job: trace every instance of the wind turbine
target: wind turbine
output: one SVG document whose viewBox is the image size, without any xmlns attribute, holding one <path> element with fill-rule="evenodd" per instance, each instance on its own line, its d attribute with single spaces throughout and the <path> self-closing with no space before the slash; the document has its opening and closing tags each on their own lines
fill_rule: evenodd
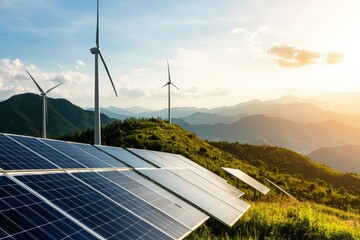
<svg viewBox="0 0 360 240">
<path fill-rule="evenodd" d="M 101 145 L 101 133 L 100 112 L 99 91 L 99 83 L 98 64 L 98 59 L 99 55 L 102 61 L 109 78 L 115 93 L 116 97 L 118 96 L 115 87 L 108 69 L 103 57 L 100 51 L 99 42 L 99 1 L 97 0 L 97 13 L 96 34 L 96 47 L 90 49 L 91 53 L 95 55 L 95 98 L 94 119 L 94 144 L 99 145 Z"/>
<path fill-rule="evenodd" d="M 46 138 L 46 132 L 47 114 L 47 103 L 46 94 L 53 90 L 54 89 L 64 83 L 60 83 L 55 86 L 51 88 L 45 92 L 42 89 L 35 80 L 30 73 L 26 70 L 26 71 L 30 77 L 34 82 L 40 92 L 41 95 L 43 99 L 43 108 L 42 125 L 42 137 L 45 138 Z"/>
<path fill-rule="evenodd" d="M 168 121 L 171 125 L 171 102 L 170 98 L 171 100 L 170 86 L 172 85 L 179 90 L 181 90 L 171 82 L 170 70 L 169 67 L 169 61 L 167 60 L 168 76 L 168 82 L 162 87 L 168 86 Z"/>
</svg>

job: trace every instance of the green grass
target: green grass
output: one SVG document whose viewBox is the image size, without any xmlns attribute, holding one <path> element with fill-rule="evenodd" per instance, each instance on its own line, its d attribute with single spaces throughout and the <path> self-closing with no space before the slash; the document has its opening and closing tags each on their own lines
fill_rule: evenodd
<svg viewBox="0 0 360 240">
<path fill-rule="evenodd" d="M 256 239 L 260 240 L 265 239 L 297 239 L 301 240 L 320 239 L 337 239 L 341 240 L 350 239 L 360 239 L 360 216 L 356 214 L 343 211 L 309 202 L 301 202 L 291 201 L 285 197 L 273 198 L 265 202 L 251 202 L 252 206 L 249 211 L 245 213 L 235 226 L 231 229 L 226 229 L 215 221 L 211 220 L 198 229 L 187 238 L 187 240 L 204 239 L 237 239 L 241 240 L 250 239 Z"/>
</svg>

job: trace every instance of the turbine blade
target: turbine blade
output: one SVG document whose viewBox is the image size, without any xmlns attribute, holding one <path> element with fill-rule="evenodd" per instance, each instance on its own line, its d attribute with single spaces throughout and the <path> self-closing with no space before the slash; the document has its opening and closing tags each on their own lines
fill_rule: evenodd
<svg viewBox="0 0 360 240">
<path fill-rule="evenodd" d="M 170 84 L 169 82 L 164 85 L 161 87 L 164 87 Z"/>
<path fill-rule="evenodd" d="M 179 90 L 181 90 L 179 88 L 172 83 L 169 83 L 172 85 Z"/>
<path fill-rule="evenodd" d="M 97 0 L 97 21 L 96 25 L 97 23 L 96 28 L 96 45 L 98 49 L 99 47 L 99 1 Z"/>
<path fill-rule="evenodd" d="M 35 80 L 30 73 L 26 70 L 26 71 L 31 78 L 34 82 L 41 93 L 45 93 L 44 92 Z"/>
<path fill-rule="evenodd" d="M 109 78 L 115 93 L 116 97 L 118 97 L 118 95 L 113 82 L 109 71 L 102 55 L 100 51 L 99 50 L 99 54 L 103 63 Z"/>
<path fill-rule="evenodd" d="M 171 84 L 170 70 L 169 67 L 169 61 L 167 60 L 168 76 L 168 79 Z"/>
<path fill-rule="evenodd" d="M 63 82 L 51 88 L 44 93 L 46 94 L 48 93 L 57 87 L 63 84 Z"/>
</svg>

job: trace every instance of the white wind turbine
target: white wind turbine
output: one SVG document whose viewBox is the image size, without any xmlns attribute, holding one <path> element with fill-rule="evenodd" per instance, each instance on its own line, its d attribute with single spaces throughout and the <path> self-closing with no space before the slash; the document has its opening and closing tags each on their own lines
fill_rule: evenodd
<svg viewBox="0 0 360 240">
<path fill-rule="evenodd" d="M 35 80 L 30 73 L 26 70 L 26 71 L 30 77 L 34 82 L 40 92 L 41 95 L 43 99 L 43 108 L 42 125 L 42 137 L 45 138 L 46 138 L 46 132 L 47 114 L 47 103 L 46 94 L 53 90 L 54 89 L 64 83 L 60 83 L 55 86 L 44 92 L 42 89 Z"/>
<path fill-rule="evenodd" d="M 101 132 L 100 113 L 99 92 L 99 83 L 98 64 L 98 59 L 99 55 L 102 61 L 107 73 L 113 88 L 116 96 L 118 96 L 115 87 L 108 69 L 103 57 L 100 51 L 99 44 L 99 1 L 97 0 L 97 13 L 96 34 L 96 47 L 90 49 L 91 53 L 95 55 L 95 98 L 94 119 L 94 144 L 99 145 L 101 145 Z"/>
<path fill-rule="evenodd" d="M 168 86 L 168 121 L 171 125 L 171 99 L 170 86 L 172 85 L 179 90 L 181 90 L 171 82 L 171 79 L 169 66 L 169 62 L 167 60 L 168 76 L 168 82 L 162 87 Z"/>
</svg>

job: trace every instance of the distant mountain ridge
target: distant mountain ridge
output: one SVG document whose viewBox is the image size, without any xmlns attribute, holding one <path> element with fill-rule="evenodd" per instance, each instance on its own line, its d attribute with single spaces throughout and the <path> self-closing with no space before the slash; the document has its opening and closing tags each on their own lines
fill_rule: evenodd
<svg viewBox="0 0 360 240">
<path fill-rule="evenodd" d="M 331 147 L 321 148 L 316 150 L 307 155 L 307 156 L 316 161 L 331 167 L 339 171 L 356 173 L 360 174 L 360 145 L 347 145 L 343 146 Z"/>
<path fill-rule="evenodd" d="M 309 153 L 321 147 L 360 143 L 360 129 L 347 126 L 334 121 L 328 121 L 317 123 L 301 123 L 289 120 L 285 120 L 277 117 L 270 117 L 263 115 L 255 115 L 245 117 L 234 123 L 230 124 L 206 124 L 193 126 L 180 119 L 173 120 L 175 123 L 205 139 L 212 141 L 223 141 L 249 143 L 263 145 L 263 144 L 281 146 L 302 153 Z"/>
<path fill-rule="evenodd" d="M 42 129 L 42 99 L 40 95 L 29 93 L 16 95 L 0 103 L 0 110 L 1 114 L 0 123 L 0 132 L 19 134 L 34 136 L 40 136 Z M 49 136 L 57 136 L 69 133 L 93 128 L 94 116 L 93 111 L 84 110 L 65 99 L 57 99 L 47 98 L 48 114 L 47 132 Z M 102 124 L 106 124 L 111 123 L 112 119 L 101 113 L 101 118 Z"/>
</svg>

